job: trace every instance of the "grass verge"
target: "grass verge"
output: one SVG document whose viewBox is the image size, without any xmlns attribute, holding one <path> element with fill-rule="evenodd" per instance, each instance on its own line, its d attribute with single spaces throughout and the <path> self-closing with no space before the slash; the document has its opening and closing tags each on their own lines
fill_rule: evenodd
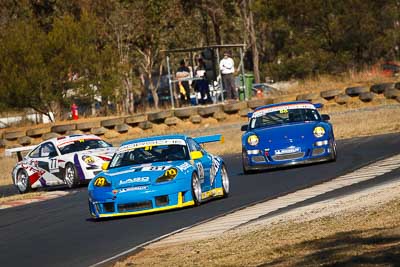
<svg viewBox="0 0 400 267">
<path fill-rule="evenodd" d="M 339 200 L 335 200 L 330 203 L 317 203 L 310 207 L 306 207 L 300 212 L 296 209 L 287 215 L 283 214 L 263 225 L 243 230 L 238 229 L 224 234 L 218 238 L 197 241 L 163 247 L 147 248 L 123 261 L 117 262 L 114 266 L 118 267 L 125 266 L 396 266 L 400 260 L 400 199 L 398 195 L 400 191 L 400 183 L 389 189 L 383 187 L 378 191 L 366 194 L 361 197 L 352 195 Z M 385 194 L 393 197 L 381 197 Z"/>
</svg>

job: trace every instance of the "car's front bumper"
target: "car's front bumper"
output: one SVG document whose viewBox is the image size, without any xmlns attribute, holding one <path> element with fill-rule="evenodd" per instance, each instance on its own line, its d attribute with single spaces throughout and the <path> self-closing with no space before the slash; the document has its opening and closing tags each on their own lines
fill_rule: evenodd
<svg viewBox="0 0 400 267">
<path fill-rule="evenodd" d="M 179 193 L 166 196 L 161 196 L 163 203 L 168 203 L 170 204 L 155 205 L 156 199 L 143 201 L 139 202 L 132 202 L 123 204 L 119 204 L 115 202 L 110 201 L 106 202 L 99 202 L 93 201 L 89 199 L 89 207 L 92 217 L 97 218 L 113 217 L 131 215 L 136 215 L 154 212 L 156 212 L 185 207 L 194 205 L 194 200 L 184 201 L 184 192 L 179 192 Z"/>
<path fill-rule="evenodd" d="M 329 161 L 335 159 L 335 153 L 334 142 L 332 144 L 316 148 L 315 147 L 311 147 L 307 149 L 304 149 L 304 151 L 309 151 L 304 153 L 298 157 L 294 158 L 290 158 L 290 156 L 286 155 L 288 159 L 285 159 L 285 155 L 282 155 L 282 159 L 278 160 L 274 156 L 259 154 L 261 155 L 248 155 L 246 150 L 243 151 L 243 166 L 246 171 L 258 170 L 262 170 L 276 168 L 292 166 L 296 165 L 316 163 L 325 161 Z M 317 149 L 324 151 L 319 153 L 314 154 L 314 151 Z"/>
<path fill-rule="evenodd" d="M 92 216 L 96 218 L 121 216 L 124 215 L 133 215 L 179 208 L 194 205 L 191 190 L 190 183 L 180 180 L 182 181 L 175 181 L 167 184 L 138 186 L 118 189 L 104 188 L 97 188 L 89 190 L 89 209 Z"/>
</svg>

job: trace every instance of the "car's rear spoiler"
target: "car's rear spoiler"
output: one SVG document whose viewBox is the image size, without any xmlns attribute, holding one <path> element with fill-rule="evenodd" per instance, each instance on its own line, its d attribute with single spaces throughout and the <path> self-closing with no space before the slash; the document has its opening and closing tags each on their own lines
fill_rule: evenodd
<svg viewBox="0 0 400 267">
<path fill-rule="evenodd" d="M 34 149 L 37 146 L 35 145 L 32 146 L 27 146 L 15 148 L 9 149 L 5 149 L 5 156 L 11 156 L 13 152 L 17 154 L 18 161 L 21 161 L 23 158 L 22 153 L 20 152 L 27 151 Z"/>
<path fill-rule="evenodd" d="M 224 137 L 220 134 L 215 134 L 217 135 L 213 135 L 205 136 L 195 137 L 193 138 L 196 142 L 200 144 L 214 142 L 219 142 L 223 143 L 224 141 Z"/>
</svg>

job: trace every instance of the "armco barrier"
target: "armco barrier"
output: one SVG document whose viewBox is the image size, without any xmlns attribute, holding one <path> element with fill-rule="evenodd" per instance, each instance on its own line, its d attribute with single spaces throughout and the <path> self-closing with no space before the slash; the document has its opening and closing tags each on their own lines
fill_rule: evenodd
<svg viewBox="0 0 400 267">
<path fill-rule="evenodd" d="M 345 105 L 350 102 L 359 101 L 360 104 L 367 104 L 376 101 L 377 104 L 384 103 L 400 103 L 400 82 L 395 83 L 383 83 L 375 84 L 369 87 L 365 86 L 353 86 L 342 89 L 335 89 L 323 90 L 319 92 L 308 92 L 296 95 L 285 95 L 267 98 L 259 98 L 246 101 L 200 106 L 195 106 L 179 108 L 172 110 L 162 110 L 154 112 L 102 119 L 88 121 L 84 122 L 74 121 L 53 125 L 43 125 L 25 130 L 20 129 L 6 130 L 1 134 L 0 143 L 0 147 L 5 148 L 36 144 L 54 137 L 58 137 L 66 134 L 89 133 L 101 136 L 107 139 L 118 138 L 120 135 L 132 133 L 133 136 L 138 133 L 146 133 L 146 131 L 152 131 L 154 127 L 162 125 L 167 128 L 176 126 L 183 122 L 189 122 L 194 125 L 199 124 L 208 118 L 213 118 L 219 121 L 223 121 L 232 116 L 246 117 L 247 113 L 262 105 L 305 99 L 310 100 L 315 103 L 320 103 L 336 105 Z"/>
</svg>

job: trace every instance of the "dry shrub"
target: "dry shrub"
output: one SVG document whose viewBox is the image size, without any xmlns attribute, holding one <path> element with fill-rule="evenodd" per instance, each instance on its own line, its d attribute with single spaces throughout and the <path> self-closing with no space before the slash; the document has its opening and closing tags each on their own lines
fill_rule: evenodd
<svg viewBox="0 0 400 267">
<path fill-rule="evenodd" d="M 0 186 L 5 185 L 11 184 L 12 183 L 11 172 L 17 161 L 18 160 L 14 157 L 0 157 L 0 163 L 1 161 L 0 168 Z"/>
</svg>

